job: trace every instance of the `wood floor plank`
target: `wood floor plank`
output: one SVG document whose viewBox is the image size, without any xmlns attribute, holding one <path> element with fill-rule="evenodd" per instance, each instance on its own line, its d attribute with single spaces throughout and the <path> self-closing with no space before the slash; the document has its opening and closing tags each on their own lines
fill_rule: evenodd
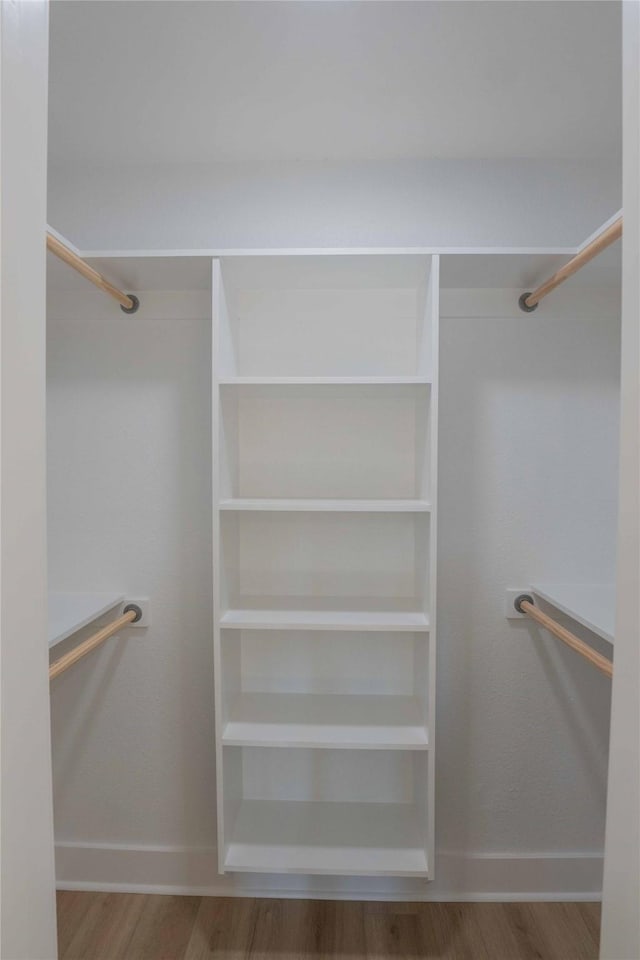
<svg viewBox="0 0 640 960">
<path fill-rule="evenodd" d="M 600 940 L 601 918 L 602 907 L 600 902 L 587 903 L 578 904 L 580 910 L 580 914 L 582 921 L 587 928 L 593 940 L 598 944 Z"/>
<path fill-rule="evenodd" d="M 426 950 L 423 940 L 423 932 L 416 904 L 412 910 L 401 904 L 386 904 L 387 910 L 380 904 L 366 904 L 365 912 L 366 957 L 374 959 L 392 957 L 403 958 L 403 960 L 423 960 L 426 954 Z"/>
<path fill-rule="evenodd" d="M 307 954 L 314 933 L 307 928 L 308 918 L 312 909 L 310 901 L 289 901 L 272 899 L 256 901 L 256 918 L 249 953 L 251 960 L 267 960 L 277 952 L 279 960 L 289 960 Z"/>
<path fill-rule="evenodd" d="M 382 960 L 388 958 L 418 960 L 596 960 L 598 952 L 600 906 L 596 904 L 550 903 L 389 903 L 236 898 L 211 898 L 92 893 L 59 893 L 58 898 L 60 960 Z"/>
<path fill-rule="evenodd" d="M 474 920 L 476 930 L 487 956 L 493 960 L 538 960 L 535 954 L 530 955 L 522 949 L 520 942 L 514 931 L 505 908 L 512 904 L 490 902 L 465 904 L 470 910 L 465 912 L 465 922 L 470 925 Z"/>
<path fill-rule="evenodd" d="M 124 960 L 183 960 L 192 932 L 201 901 L 201 897 L 165 895 L 156 895 L 147 897 L 124 954 Z"/>
<path fill-rule="evenodd" d="M 250 947 L 253 937 L 257 911 L 256 901 L 249 898 L 217 898 L 203 897 L 196 916 L 190 938 L 184 956 L 184 960 L 236 960 L 249 956 Z"/>
<path fill-rule="evenodd" d="M 80 925 L 95 899 L 95 894 L 80 891 L 61 891 L 56 895 L 58 946 L 59 957 L 63 958 Z"/>
<path fill-rule="evenodd" d="M 366 941 L 365 926 L 364 903 L 356 901 L 322 901 L 323 909 L 320 920 L 320 930 L 317 939 L 320 957 L 329 957 L 333 960 L 352 960 L 356 958 L 365 956 Z"/>
<path fill-rule="evenodd" d="M 494 960 L 484 942 L 476 911 L 470 909 L 473 905 L 465 903 L 434 903 L 419 904 L 418 918 L 423 932 L 423 942 L 425 946 L 425 958 L 442 958 L 442 960 Z"/>
<path fill-rule="evenodd" d="M 259 927 L 253 949 L 267 947 L 263 954 L 252 952 L 252 960 L 264 960 L 277 956 L 278 960 L 283 956 L 293 958 L 327 958 L 348 960 L 365 954 L 364 906 L 360 902 L 316 900 L 279 901 L 284 918 L 282 939 L 278 938 L 276 926 L 272 926 L 270 939 L 261 941 Z"/>
<path fill-rule="evenodd" d="M 59 948 L 59 960 L 122 960 L 126 955 L 126 951 L 145 904 L 148 898 L 140 894 L 85 893 L 81 895 L 88 903 L 88 908 L 82 912 L 82 901 L 79 901 L 75 911 L 70 911 L 70 916 L 65 922 L 63 937 L 65 941 Z M 70 927 L 74 912 L 76 921 L 75 930 Z"/>
<path fill-rule="evenodd" d="M 291 960 L 295 957 L 307 956 L 312 957 L 317 956 L 319 939 L 322 935 L 325 915 L 325 904 L 316 901 L 300 900 L 271 900 L 258 903 L 257 917 L 250 955 L 253 960 L 268 960 L 276 954 L 283 960 Z"/>
<path fill-rule="evenodd" d="M 505 910 L 525 957 L 540 958 L 547 960 L 598 960 L 598 938 L 584 921 L 580 904 L 566 903 L 513 903 L 504 905 Z"/>
</svg>

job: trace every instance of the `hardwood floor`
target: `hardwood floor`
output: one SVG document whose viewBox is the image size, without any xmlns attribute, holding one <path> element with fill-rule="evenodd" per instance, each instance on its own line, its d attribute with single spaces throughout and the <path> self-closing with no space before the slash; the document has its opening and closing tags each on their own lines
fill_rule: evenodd
<svg viewBox="0 0 640 960">
<path fill-rule="evenodd" d="M 600 905 L 590 903 L 389 903 L 189 897 L 107 893 L 59 892 L 58 897 L 59 960 L 241 960 L 284 960 L 334 958 L 341 960 L 380 960 L 387 957 L 427 960 L 593 960 L 598 956 Z"/>
</svg>

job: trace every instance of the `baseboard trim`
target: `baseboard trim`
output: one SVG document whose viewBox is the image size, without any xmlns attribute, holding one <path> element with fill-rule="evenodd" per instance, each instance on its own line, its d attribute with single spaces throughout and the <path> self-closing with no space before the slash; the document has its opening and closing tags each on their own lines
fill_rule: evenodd
<svg viewBox="0 0 640 960">
<path fill-rule="evenodd" d="M 211 847 L 139 846 L 82 843 L 56 844 L 57 889 L 110 892 L 301 899 L 451 901 L 598 901 L 601 897 L 602 857 L 599 853 L 521 854 L 464 854 L 444 850 L 437 856 L 436 879 L 432 882 L 390 878 L 311 877 L 288 875 L 217 874 L 217 850 Z"/>
</svg>

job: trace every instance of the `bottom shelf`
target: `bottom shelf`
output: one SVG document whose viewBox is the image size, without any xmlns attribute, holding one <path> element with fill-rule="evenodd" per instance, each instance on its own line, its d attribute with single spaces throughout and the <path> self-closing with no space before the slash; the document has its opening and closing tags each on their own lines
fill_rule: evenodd
<svg viewBox="0 0 640 960">
<path fill-rule="evenodd" d="M 340 802 L 242 800 L 227 848 L 224 866 L 227 871 L 275 873 L 428 877 L 425 828 L 421 828 L 416 808 L 410 804 Z"/>
</svg>

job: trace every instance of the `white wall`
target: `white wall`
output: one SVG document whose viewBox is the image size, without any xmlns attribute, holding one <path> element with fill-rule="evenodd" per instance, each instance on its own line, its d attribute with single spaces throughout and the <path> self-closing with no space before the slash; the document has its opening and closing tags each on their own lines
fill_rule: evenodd
<svg viewBox="0 0 640 960">
<path fill-rule="evenodd" d="M 45 465 L 45 261 L 47 78 L 48 11 L 46 2 L 0 3 L 1 227 L 0 285 L 1 471 L 1 664 L 2 737 L 1 746 L 1 956 L 10 960 L 51 960 L 56 956 L 49 704 L 46 647 Z"/>
<path fill-rule="evenodd" d="M 112 643 L 57 681 L 52 695 L 58 876 L 63 884 L 246 890 L 422 896 L 596 895 L 600 887 L 610 689 L 605 679 L 549 638 L 503 618 L 504 590 L 538 579 L 612 580 L 614 570 L 619 344 L 617 299 L 566 287 L 528 317 L 515 310 L 516 291 L 445 294 L 441 333 L 437 841 L 440 852 L 435 885 L 343 882 L 216 878 L 210 587 L 209 328 L 205 305 L 179 320 L 162 320 L 152 305 L 131 320 L 91 290 L 49 325 L 50 545 L 53 585 L 59 589 L 121 589 L 152 598 L 153 627 Z"/>
<path fill-rule="evenodd" d="M 575 857 L 574 883 L 579 875 L 579 854 L 601 852 L 604 821 L 610 683 L 564 647 L 523 621 L 506 621 L 503 614 L 505 587 L 523 588 L 534 582 L 613 582 L 615 561 L 619 323 L 614 300 L 607 306 L 566 287 L 528 316 L 513 311 L 514 293 L 479 292 L 443 296 L 440 379 L 439 625 L 437 830 L 442 850 L 522 856 L 546 852 Z"/>
<path fill-rule="evenodd" d="M 87 301 L 102 309 L 102 321 L 88 307 L 75 320 L 50 321 L 48 360 L 50 585 L 53 590 L 104 590 L 151 597 L 153 627 L 107 643 L 101 650 L 55 681 L 51 689 L 56 839 L 109 843 L 211 845 L 215 835 L 211 580 L 210 324 L 206 308 L 193 319 L 164 321 L 140 312 L 133 320 L 90 287 Z"/>
<path fill-rule="evenodd" d="M 215 164 L 87 167 L 51 167 L 49 175 L 49 223 L 83 249 L 166 249 L 344 246 L 576 246 L 620 207 L 620 170 L 616 163 L 591 161 L 464 161 L 450 160 L 330 163 Z"/>
<path fill-rule="evenodd" d="M 624 203 L 625 215 L 623 253 L 622 376 L 620 497 L 616 645 L 616 666 L 614 672 L 609 780 L 601 953 L 602 960 L 622 960 L 640 955 L 640 919 L 638 912 L 640 889 L 640 608 L 638 589 L 640 578 L 640 472 L 639 463 L 640 419 L 640 340 L 639 336 L 640 286 L 638 271 L 640 243 L 640 8 L 637 3 L 624 3 L 624 10 Z"/>
</svg>

